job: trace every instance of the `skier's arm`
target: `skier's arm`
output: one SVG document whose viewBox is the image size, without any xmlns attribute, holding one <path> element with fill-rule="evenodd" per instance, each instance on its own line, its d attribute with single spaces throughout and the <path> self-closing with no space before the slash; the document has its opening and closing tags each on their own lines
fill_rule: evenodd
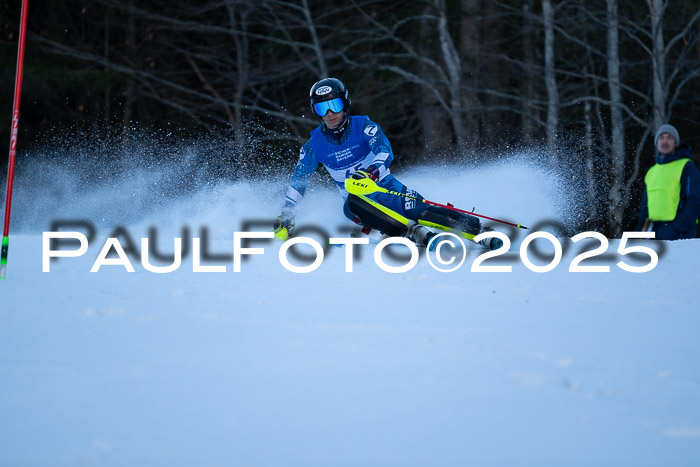
<svg viewBox="0 0 700 467">
<path fill-rule="evenodd" d="M 684 232 L 696 228 L 696 221 L 700 216 L 700 171 L 692 161 L 685 164 L 681 177 L 681 194 L 682 206 L 679 206 L 679 211 L 673 223 L 674 228 L 680 232 Z"/>
<path fill-rule="evenodd" d="M 296 205 L 301 201 L 311 176 L 318 167 L 318 163 L 314 157 L 311 142 L 309 141 L 301 148 L 299 159 L 290 180 L 281 214 L 277 217 L 273 227 L 273 232 L 278 240 L 285 241 L 292 236 L 295 226 Z"/>
<path fill-rule="evenodd" d="M 287 217 L 294 217 L 296 207 L 303 197 L 310 178 L 319 165 L 314 156 L 312 146 L 310 140 L 301 148 L 299 159 L 292 175 L 290 181 L 285 197 L 285 202 L 283 208 L 283 214 L 287 214 Z"/>
<path fill-rule="evenodd" d="M 372 152 L 375 156 L 370 166 L 373 166 L 377 168 L 375 175 L 379 177 L 383 176 L 394 159 L 394 155 L 390 144 L 387 138 L 378 124 L 372 121 L 368 118 L 364 119 L 362 135 L 369 145 Z"/>
</svg>

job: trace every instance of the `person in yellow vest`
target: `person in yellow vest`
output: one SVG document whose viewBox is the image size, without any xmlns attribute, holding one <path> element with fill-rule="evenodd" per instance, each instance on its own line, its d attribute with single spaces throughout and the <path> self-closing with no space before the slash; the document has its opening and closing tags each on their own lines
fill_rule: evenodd
<svg viewBox="0 0 700 467">
<path fill-rule="evenodd" d="M 656 155 L 656 164 L 650 168 L 645 177 L 645 189 L 642 197 L 637 229 L 639 231 L 655 231 L 655 239 L 666 240 L 696 238 L 697 223 L 700 216 L 700 169 L 693 163 L 688 145 L 679 146 L 680 140 L 678 130 L 670 124 L 664 124 L 658 128 L 655 135 Z"/>
</svg>

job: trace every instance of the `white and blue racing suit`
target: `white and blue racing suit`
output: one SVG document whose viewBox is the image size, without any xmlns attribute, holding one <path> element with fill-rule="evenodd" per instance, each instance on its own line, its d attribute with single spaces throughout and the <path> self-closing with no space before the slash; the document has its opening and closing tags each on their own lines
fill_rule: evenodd
<svg viewBox="0 0 700 467">
<path fill-rule="evenodd" d="M 379 170 L 377 184 L 392 191 L 404 193 L 422 200 L 421 194 L 409 189 L 390 174 L 389 166 L 394 158 L 390 144 L 379 125 L 370 120 L 368 116 L 350 116 L 345 128 L 339 138 L 322 125 L 313 130 L 310 138 L 301 149 L 299 159 L 290 181 L 285 200 L 284 210 L 292 215 L 303 196 L 311 176 L 316 170 L 319 164 L 323 165 L 335 182 L 345 200 L 344 211 L 348 218 L 357 222 L 356 217 L 351 213 L 347 203 L 348 194 L 344 187 L 344 180 L 360 169 L 373 165 Z M 377 192 L 366 196 L 371 199 L 411 220 L 415 220 L 427 205 L 413 199 Z"/>
</svg>

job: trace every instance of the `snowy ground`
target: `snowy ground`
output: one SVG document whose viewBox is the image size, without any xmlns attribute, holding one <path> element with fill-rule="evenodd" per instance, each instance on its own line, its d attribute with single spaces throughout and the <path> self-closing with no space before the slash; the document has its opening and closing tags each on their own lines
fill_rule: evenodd
<svg viewBox="0 0 700 467">
<path fill-rule="evenodd" d="M 256 242 L 266 252 L 246 260 L 237 274 L 226 257 L 206 264 L 226 266 L 226 272 L 193 273 L 191 252 L 177 271 L 167 274 L 150 273 L 133 257 L 134 274 L 111 265 L 89 272 L 112 227 L 122 224 L 141 177 L 116 190 L 83 191 L 79 199 L 59 199 L 48 212 L 40 212 L 41 196 L 20 206 L 12 219 L 31 218 L 11 239 L 7 279 L 0 284 L 0 466 L 88 465 L 339 466 L 622 466 L 691 466 L 700 464 L 700 319 L 698 307 L 700 240 L 643 243 L 660 253 L 657 267 L 641 275 L 620 270 L 618 260 L 642 265 L 618 254 L 619 240 L 612 240 L 605 255 L 581 264 L 610 266 L 608 273 L 571 273 L 567 269 L 582 247 L 569 245 L 559 266 L 543 274 L 526 269 L 517 252 L 524 235 L 505 230 L 513 239 L 513 252 L 483 265 L 512 265 L 512 273 L 470 273 L 470 266 L 483 250 L 470 247 L 465 265 L 453 273 L 437 273 L 423 257 L 411 271 L 399 274 L 384 273 L 371 258 L 375 244 L 364 246 L 351 274 L 346 272 L 344 250 L 333 247 L 318 270 L 297 275 L 280 266 L 275 243 Z M 458 173 L 426 168 L 397 176 L 429 198 L 530 225 L 553 220 L 567 221 L 561 205 L 565 182 L 517 163 Z M 157 211 L 124 227 L 136 243 L 152 225 L 158 228 L 158 250 L 171 253 L 173 240 L 186 225 L 195 237 L 202 225 L 209 229 L 211 254 L 232 255 L 234 234 L 247 221 L 275 218 L 285 183 L 263 186 L 241 183 L 219 185 L 185 199 L 162 204 Z M 42 272 L 42 232 L 55 219 L 87 219 L 97 224 L 97 234 L 85 256 L 52 261 L 50 273 Z M 338 194 L 321 187 L 308 193 L 297 223 L 323 225 L 335 236 L 344 224 Z M 547 241 L 537 240 L 539 248 L 548 252 Z"/>
</svg>

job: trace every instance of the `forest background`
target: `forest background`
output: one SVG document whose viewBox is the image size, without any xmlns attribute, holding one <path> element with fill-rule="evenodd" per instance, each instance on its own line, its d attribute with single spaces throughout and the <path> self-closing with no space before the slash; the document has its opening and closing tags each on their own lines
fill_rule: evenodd
<svg viewBox="0 0 700 467">
<path fill-rule="evenodd" d="M 396 167 L 424 164 L 480 163 L 520 152 L 563 175 L 586 197 L 577 226 L 578 230 L 598 230 L 612 237 L 634 228 L 644 174 L 654 161 L 653 133 L 661 123 L 671 122 L 698 155 L 697 129 L 700 118 L 700 0 L 420 0 L 404 1 L 348 0 L 338 3 L 313 0 L 279 1 L 30 0 L 18 156 L 41 158 L 47 147 L 63 146 L 60 157 L 78 157 L 75 140 L 97 142 L 107 149 L 103 156 L 114 158 L 114 146 L 128 152 L 136 145 L 168 145 L 175 141 L 195 141 L 212 178 L 233 178 L 292 171 L 300 147 L 318 121 L 309 114 L 308 91 L 313 82 L 328 75 L 342 79 L 350 90 L 354 115 L 368 114 L 383 127 L 397 156 Z M 0 141 L 9 141 L 21 0 L 0 4 L 0 103 Z"/>
</svg>

